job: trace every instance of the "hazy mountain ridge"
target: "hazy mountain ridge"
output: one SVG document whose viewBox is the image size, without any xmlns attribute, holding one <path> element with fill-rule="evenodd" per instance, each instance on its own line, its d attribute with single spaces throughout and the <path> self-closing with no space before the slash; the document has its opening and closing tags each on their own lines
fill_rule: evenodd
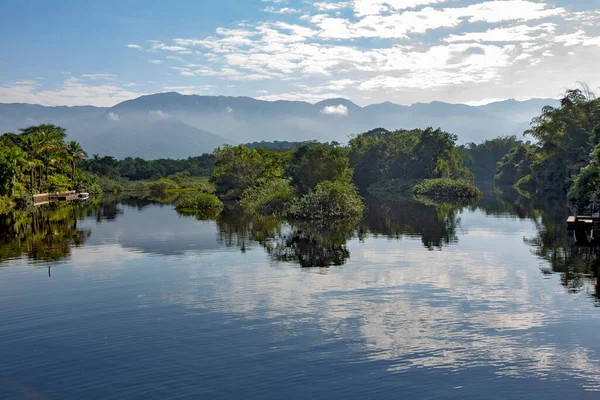
<svg viewBox="0 0 600 400">
<path fill-rule="evenodd" d="M 388 102 L 362 107 L 346 99 L 328 99 L 315 104 L 299 101 L 263 101 L 248 97 L 182 95 L 174 92 L 144 96 L 109 107 L 78 106 L 74 107 L 50 107 L 28 104 L 0 104 L 0 132 L 16 131 L 22 127 L 44 123 L 53 123 L 67 128 L 70 139 L 80 141 L 90 154 L 112 155 L 116 157 L 137 156 L 149 159 L 163 157 L 183 158 L 207 152 L 224 143 L 236 144 L 265 140 L 285 140 L 294 141 L 315 140 L 345 142 L 349 135 L 366 131 L 376 127 L 383 127 L 388 129 L 438 127 L 458 135 L 461 142 L 478 142 L 501 135 L 520 135 L 528 128 L 531 118 L 539 114 L 543 105 L 556 105 L 558 101 L 551 99 L 534 99 L 521 102 L 509 100 L 477 106 L 439 102 L 421 103 L 405 106 Z"/>
</svg>

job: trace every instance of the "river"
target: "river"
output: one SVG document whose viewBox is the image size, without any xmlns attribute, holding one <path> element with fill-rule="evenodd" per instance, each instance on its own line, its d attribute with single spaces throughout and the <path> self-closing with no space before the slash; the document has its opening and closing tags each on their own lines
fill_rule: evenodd
<svg viewBox="0 0 600 400">
<path fill-rule="evenodd" d="M 231 211 L 214 220 L 178 215 L 168 199 L 130 198 L 52 208 L 0 217 L 0 365 L 0 398 L 5 399 L 237 399 L 388 399 L 392 398 L 443 399 L 600 398 L 600 319 L 597 248 L 577 246 L 565 230 L 566 209 L 521 198 L 487 196 L 477 204 L 467 206 L 408 201 L 397 203 L 369 202 L 369 213 L 362 222 L 336 225 L 292 224 L 265 218 L 253 218 Z"/>
</svg>

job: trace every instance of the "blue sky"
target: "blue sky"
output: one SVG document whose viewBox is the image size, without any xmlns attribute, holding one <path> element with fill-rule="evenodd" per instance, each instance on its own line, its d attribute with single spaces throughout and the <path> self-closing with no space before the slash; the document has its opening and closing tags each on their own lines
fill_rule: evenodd
<svg viewBox="0 0 600 400">
<path fill-rule="evenodd" d="M 507 98 L 556 97 L 565 89 L 583 81 L 596 88 L 600 61 L 600 6 L 597 1 L 531 0 L 329 0 L 310 2 L 301 0 L 137 1 L 22 1 L 5 3 L 0 16 L 0 102 L 24 102 L 48 105 L 110 105 L 148 93 L 175 91 L 187 94 L 251 96 L 268 100 L 287 99 L 315 102 L 329 97 L 346 97 L 361 105 L 389 101 L 403 104 L 433 100 L 473 104 Z"/>
</svg>

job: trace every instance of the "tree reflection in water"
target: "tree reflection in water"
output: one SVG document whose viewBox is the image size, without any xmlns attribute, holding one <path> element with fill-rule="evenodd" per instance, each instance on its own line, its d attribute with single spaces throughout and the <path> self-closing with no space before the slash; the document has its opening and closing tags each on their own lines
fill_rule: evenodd
<svg viewBox="0 0 600 400">
<path fill-rule="evenodd" d="M 0 234 L 0 262 L 21 257 L 25 257 L 38 262 L 54 262 L 69 256 L 72 247 L 81 246 L 90 235 L 91 231 L 86 229 L 82 229 L 77 226 L 78 219 L 82 217 L 83 210 L 77 205 L 63 205 L 59 207 L 50 207 L 44 206 L 27 211 L 16 211 L 0 216 L 0 224 L 3 228 Z"/>
<path fill-rule="evenodd" d="M 238 207 L 231 204 L 227 204 L 224 210 L 219 216 L 217 220 L 218 236 L 218 241 L 228 247 L 238 247 L 244 252 L 255 243 L 265 246 L 266 241 L 281 235 L 282 221 L 276 218 L 260 216 L 251 216 L 246 214 Z"/>
<path fill-rule="evenodd" d="M 358 221 L 350 220 L 327 224 L 323 224 L 307 222 L 295 223 L 288 226 L 284 233 L 266 242 L 265 249 L 273 261 L 290 262 L 298 263 L 302 267 L 319 267 L 340 266 L 346 263 L 350 256 L 346 243 L 348 239 L 352 238 Z"/>
<path fill-rule="evenodd" d="M 534 254 L 548 263 L 548 268 L 542 268 L 541 272 L 545 274 L 559 273 L 561 277 L 561 283 L 569 293 L 579 293 L 592 289 L 590 294 L 596 302 L 596 306 L 600 306 L 600 247 L 596 245 L 588 246 L 582 246 L 577 244 L 574 237 L 566 229 L 566 221 L 571 212 L 568 204 L 559 198 L 539 198 L 522 196 L 509 188 L 498 192 L 498 199 L 506 209 L 510 210 L 521 218 L 531 219 L 536 225 L 536 236 L 524 238 L 524 242 L 533 248 Z"/>
<path fill-rule="evenodd" d="M 325 268 L 344 265 L 351 256 L 347 243 L 352 237 L 367 241 L 369 237 L 383 236 L 392 239 L 407 237 L 419 238 L 428 250 L 441 249 L 458 241 L 457 230 L 461 222 L 460 216 L 464 209 L 479 210 L 487 215 L 510 216 L 533 221 L 536 227 L 536 235 L 524 239 L 536 256 L 545 261 L 549 267 L 541 269 L 544 274 L 558 273 L 566 290 L 571 293 L 589 292 L 600 304 L 600 246 L 578 246 L 573 237 L 567 234 L 565 222 L 570 210 L 564 202 L 546 198 L 542 200 L 524 196 L 511 189 L 496 190 L 496 195 L 485 197 L 476 205 L 442 202 L 422 198 L 390 202 L 367 199 L 368 211 L 363 220 L 323 224 L 313 222 L 291 223 L 272 218 L 245 215 L 238 207 L 228 206 L 220 216 L 192 214 L 191 216 L 200 220 L 211 220 L 216 218 L 218 241 L 227 247 L 237 247 L 244 251 L 255 245 L 262 246 L 272 261 L 294 263 L 306 268 L 311 267 Z M 85 218 L 100 223 L 118 218 L 123 212 L 122 205 L 140 208 L 159 204 L 169 208 L 177 196 L 155 197 L 144 194 L 136 197 L 105 197 L 101 200 L 42 207 L 0 215 L 0 262 L 23 257 L 39 262 L 54 262 L 70 256 L 71 248 L 83 245 L 92 231 L 78 227 L 78 220 Z"/>
<path fill-rule="evenodd" d="M 218 218 L 219 240 L 227 246 L 238 246 L 244 251 L 254 242 L 263 246 L 273 261 L 298 263 L 301 267 L 326 267 L 343 265 L 351 256 L 346 244 L 353 236 L 363 240 L 370 235 L 377 236 L 384 235 L 390 238 L 398 239 L 404 236 L 419 237 L 428 249 L 440 249 L 444 246 L 457 241 L 456 229 L 460 221 L 458 217 L 462 204 L 436 203 L 425 203 L 413 200 L 400 202 L 378 202 L 372 199 L 368 203 L 369 211 L 364 220 L 351 220 L 323 223 L 314 221 L 286 222 L 271 218 L 244 215 L 239 209 L 230 208 Z"/>
<path fill-rule="evenodd" d="M 353 235 L 358 221 L 346 221 L 328 224 L 321 224 L 314 222 L 289 223 L 273 217 L 253 216 L 244 214 L 242 210 L 237 207 L 229 205 L 217 220 L 219 240 L 227 247 L 236 246 L 245 251 L 255 243 L 264 247 L 271 260 L 277 262 L 294 262 L 303 267 L 328 267 L 334 265 L 343 265 L 350 256 L 345 244 Z"/>
<path fill-rule="evenodd" d="M 424 246 L 430 250 L 438 249 L 458 241 L 456 230 L 460 223 L 459 214 L 465 204 L 457 203 L 441 202 L 425 198 L 407 199 L 397 202 L 383 202 L 372 199 L 368 200 L 368 212 L 362 224 L 359 233 L 361 239 L 370 234 L 376 237 L 381 235 L 394 239 L 399 239 L 405 236 L 414 237 L 420 237 Z"/>
</svg>

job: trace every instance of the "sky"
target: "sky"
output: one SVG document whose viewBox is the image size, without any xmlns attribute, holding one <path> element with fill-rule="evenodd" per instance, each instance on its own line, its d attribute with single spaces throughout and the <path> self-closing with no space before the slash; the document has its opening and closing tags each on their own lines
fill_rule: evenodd
<svg viewBox="0 0 600 400">
<path fill-rule="evenodd" d="M 0 103 L 18 102 L 48 105 L 83 105 L 110 106 L 145 94 L 174 91 L 184 94 L 246 96 L 267 100 L 301 100 L 314 103 L 323 99 L 345 97 L 361 105 L 390 101 L 399 104 L 436 101 L 476 104 L 511 98 L 522 100 L 534 97 L 556 98 L 567 89 L 584 82 L 594 90 L 600 83 L 600 2 L 593 0 L 326 0 L 319 1 L 289 0 L 106 1 L 64 0 L 57 2 L 19 0 L 4 3 L 0 15 Z"/>
</svg>

